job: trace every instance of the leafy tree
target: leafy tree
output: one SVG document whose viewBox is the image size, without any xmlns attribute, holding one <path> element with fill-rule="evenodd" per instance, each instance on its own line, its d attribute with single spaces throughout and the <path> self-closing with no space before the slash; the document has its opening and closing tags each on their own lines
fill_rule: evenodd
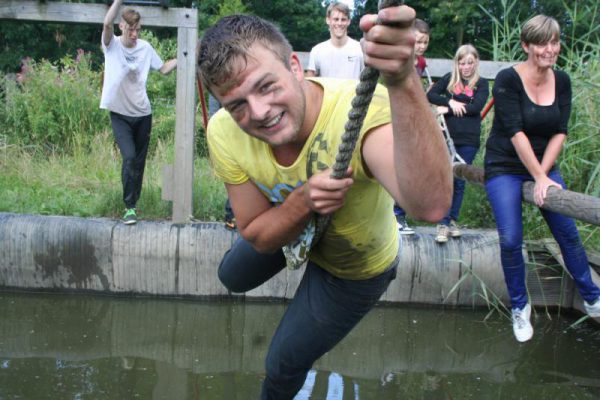
<svg viewBox="0 0 600 400">
<path fill-rule="evenodd" d="M 327 36 L 327 27 L 324 20 L 325 14 L 325 9 L 320 0 L 307 0 L 303 1 L 291 0 L 248 0 L 247 3 L 249 11 L 268 20 L 276 23 L 290 42 L 295 51 L 309 51 L 315 44 L 325 39 L 318 39 Z"/>
<path fill-rule="evenodd" d="M 483 59 L 492 59 L 495 53 L 493 36 L 499 34 L 493 20 L 505 27 L 509 16 L 511 21 L 522 21 L 535 14 L 542 13 L 555 17 L 561 25 L 565 39 L 570 38 L 566 45 L 574 49 L 581 50 L 590 43 L 598 43 L 600 39 L 599 8 L 597 0 L 580 0 L 576 2 L 560 0 L 481 0 L 474 2 L 466 0 L 406 0 L 407 4 L 415 8 L 418 17 L 428 22 L 432 29 L 430 45 L 427 53 L 428 57 L 451 57 L 458 46 L 467 42 L 476 45 Z M 79 48 L 92 53 L 91 63 L 93 68 L 99 68 L 102 64 L 102 55 L 99 49 L 101 25 L 57 24 L 4 20 L 0 25 L 0 71 L 17 73 L 22 58 L 28 56 L 36 60 L 47 59 L 54 62 L 66 55 L 74 55 Z M 333 0 L 170 0 L 170 7 L 196 7 L 198 11 L 200 34 L 220 16 L 239 12 L 252 13 L 276 23 L 290 41 L 294 49 L 300 51 L 309 51 L 315 44 L 328 38 L 327 26 L 324 22 L 325 6 Z M 377 0 L 354 0 L 354 11 L 349 31 L 351 37 L 358 39 L 363 35 L 357 23 L 363 14 L 377 12 Z M 174 28 L 153 28 L 152 32 L 160 40 L 177 37 Z M 503 37 L 506 43 L 518 49 L 518 37 Z M 74 0 L 71 2 L 92 3 L 103 3 L 107 0 Z M 512 31 L 515 25 L 507 26 Z"/>
<path fill-rule="evenodd" d="M 325 9 L 319 0 L 311 0 L 300 2 L 292 0 L 204 0 L 198 3 L 199 23 L 199 30 L 202 32 L 223 16 L 235 13 L 247 13 L 259 16 L 275 23 L 289 40 L 295 50 L 300 51 L 307 51 L 318 42 L 319 38 L 327 35 L 327 28 L 324 22 Z"/>
<path fill-rule="evenodd" d="M 203 0 L 198 3 L 198 17 L 200 37 L 204 31 L 214 23 L 215 17 L 219 15 L 219 11 L 222 0 Z"/>
<path fill-rule="evenodd" d="M 36 60 L 46 59 L 56 61 L 67 55 L 75 55 L 78 47 L 87 52 L 97 53 L 99 48 L 101 29 L 88 25 L 71 25 L 7 20 L 0 23 L 0 70 L 7 72 L 17 72 L 20 67 L 21 58 L 30 57 Z M 94 58 L 93 63 L 99 62 L 100 58 Z"/>
<path fill-rule="evenodd" d="M 211 19 L 211 23 L 215 23 L 219 19 L 225 16 L 235 14 L 242 14 L 248 12 L 245 6 L 241 0 L 223 0 L 219 6 L 218 13 Z"/>
<path fill-rule="evenodd" d="M 452 27 L 452 36 L 442 36 L 439 34 L 447 34 L 440 29 L 432 31 L 432 38 L 441 41 L 445 38 L 454 37 L 453 49 L 457 48 L 464 43 L 465 36 L 473 38 L 476 31 L 481 14 L 478 3 L 467 0 L 445 0 L 436 3 L 430 10 L 431 23 L 437 27 Z M 445 43 L 447 49 L 449 43 Z"/>
<path fill-rule="evenodd" d="M 362 32 L 359 27 L 359 22 L 361 17 L 366 14 L 372 14 L 377 13 L 378 5 L 378 0 L 354 0 L 354 10 L 352 16 L 351 23 L 348 32 L 349 36 L 357 40 L 359 40 L 362 36 Z"/>
</svg>

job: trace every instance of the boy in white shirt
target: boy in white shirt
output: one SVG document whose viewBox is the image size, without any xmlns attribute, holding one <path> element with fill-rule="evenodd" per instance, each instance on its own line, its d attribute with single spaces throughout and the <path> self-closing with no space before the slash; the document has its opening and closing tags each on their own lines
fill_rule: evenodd
<svg viewBox="0 0 600 400">
<path fill-rule="evenodd" d="M 136 204 L 140 197 L 146 158 L 152 125 L 152 115 L 151 106 L 146 91 L 146 81 L 150 70 L 157 70 L 166 75 L 176 68 L 176 58 L 164 63 L 150 44 L 138 37 L 141 27 L 139 13 L 131 8 L 123 11 L 119 25 L 122 35 L 114 36 L 114 22 L 123 0 L 115 0 L 105 16 L 102 37 L 102 49 L 105 55 L 105 67 L 103 87 L 100 108 L 109 110 L 113 132 L 123 159 L 122 168 L 123 200 L 127 209 L 122 221 L 126 224 L 133 224 L 137 223 Z"/>
<path fill-rule="evenodd" d="M 339 78 L 352 79 L 359 79 L 361 71 L 364 67 L 363 53 L 359 42 L 349 37 L 347 33 L 348 26 L 350 25 L 350 10 L 346 4 L 338 2 L 333 2 L 328 6 L 326 16 L 326 22 L 329 28 L 330 34 L 330 39 L 318 44 L 311 49 L 306 74 L 309 77 L 315 76 Z"/>
</svg>

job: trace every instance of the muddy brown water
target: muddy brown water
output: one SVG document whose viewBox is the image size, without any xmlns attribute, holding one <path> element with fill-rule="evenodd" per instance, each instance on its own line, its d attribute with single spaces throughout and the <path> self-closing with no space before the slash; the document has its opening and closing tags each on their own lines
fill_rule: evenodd
<svg viewBox="0 0 600 400">
<path fill-rule="evenodd" d="M 64 294 L 1 292 L 0 297 L 0 399 L 202 399 L 245 400 L 258 398 L 263 374 L 263 362 L 271 336 L 285 308 L 284 303 L 134 298 Z M 529 343 L 519 344 L 514 340 L 508 319 L 496 314 L 484 321 L 487 310 L 381 306 L 373 310 L 349 336 L 315 364 L 296 399 L 359 400 L 426 399 L 600 399 L 600 328 L 589 320 L 573 326 L 579 315 L 559 314 L 552 309 L 550 320 L 541 308 L 533 318 L 535 336 Z"/>
</svg>

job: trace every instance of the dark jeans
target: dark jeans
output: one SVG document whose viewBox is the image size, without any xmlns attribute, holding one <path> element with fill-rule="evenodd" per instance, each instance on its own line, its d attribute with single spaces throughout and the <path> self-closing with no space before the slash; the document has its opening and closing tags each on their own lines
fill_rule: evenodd
<svg viewBox="0 0 600 400">
<path fill-rule="evenodd" d="M 121 174 L 123 190 L 123 198 L 126 208 L 135 208 L 136 204 L 140 197 L 147 153 L 150 137 L 152 122 L 152 115 L 140 117 L 129 117 L 114 112 L 110 112 L 111 123 L 115 139 L 120 151 L 122 158 L 122 170 Z"/>
<path fill-rule="evenodd" d="M 440 223 L 448 226 L 451 220 L 458 221 L 460 210 L 464 196 L 465 184 L 465 180 L 456 178 L 454 178 L 454 185 L 452 202 L 451 207 L 447 215 L 440 222 Z M 466 145 L 457 145 L 455 148 L 458 155 L 464 160 L 466 164 L 471 165 L 478 151 L 478 147 Z"/>
<path fill-rule="evenodd" d="M 231 206 L 229 198 L 227 198 L 224 208 L 225 212 L 225 221 L 228 221 L 233 219 L 234 218 L 234 214 L 232 209 Z"/>
<path fill-rule="evenodd" d="M 393 211 L 394 209 L 394 214 L 398 220 L 399 217 L 404 217 L 406 216 L 406 212 L 397 204 L 394 204 Z"/>
<path fill-rule="evenodd" d="M 507 174 L 493 177 L 486 182 L 486 190 L 494 215 L 499 235 L 501 254 L 501 261 L 512 307 L 520 309 L 524 307 L 528 301 L 525 279 L 525 264 L 522 251 L 523 239 L 522 200 L 522 182 L 534 180 L 530 175 L 515 175 Z M 573 219 L 551 211 L 539 209 L 543 216 L 559 246 L 566 265 L 582 297 L 589 302 L 595 301 L 600 295 L 600 289 L 592 282 L 588 260 Z M 550 178 L 565 188 L 565 184 L 558 171 L 554 171 L 549 174 Z"/>
<path fill-rule="evenodd" d="M 335 277 L 314 263 L 308 262 L 304 275 L 294 297 L 288 306 L 272 339 L 266 359 L 266 376 L 262 386 L 261 400 L 277 400 L 292 399 L 302 387 L 308 372 L 315 361 L 341 341 L 374 305 L 387 288 L 396 275 L 396 261 L 381 275 L 365 280 L 348 280 Z M 273 254 L 258 254 L 246 240 L 239 238 L 225 255 L 219 267 L 218 274 L 221 281 L 231 292 L 244 292 L 255 288 L 285 268 L 285 259 L 281 250 Z"/>
</svg>

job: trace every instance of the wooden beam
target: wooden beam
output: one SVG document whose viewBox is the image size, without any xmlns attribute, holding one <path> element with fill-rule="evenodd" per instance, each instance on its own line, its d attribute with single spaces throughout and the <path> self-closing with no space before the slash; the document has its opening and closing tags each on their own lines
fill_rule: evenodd
<svg viewBox="0 0 600 400">
<path fill-rule="evenodd" d="M 480 76 L 489 79 L 495 79 L 495 77 L 500 70 L 507 68 L 516 63 L 512 62 L 488 61 L 482 60 L 479 63 L 479 70 Z M 453 60 L 449 59 L 445 59 L 427 58 L 427 68 L 432 77 L 441 77 L 452 71 L 453 65 Z"/>
<path fill-rule="evenodd" d="M 29 21 L 95 24 L 102 24 L 108 8 L 107 4 L 96 4 L 74 3 L 47 1 L 47 2 L 20 0 L 0 0 L 0 19 L 22 20 Z M 154 27 L 197 28 L 197 18 L 192 17 L 198 11 L 185 8 L 165 8 L 158 6 L 130 6 L 141 13 L 143 27 Z M 120 12 L 115 22 L 120 21 Z"/>
<path fill-rule="evenodd" d="M 568 216 L 600 227 L 600 198 L 568 190 L 561 190 L 551 186 L 548 190 L 544 204 L 541 208 Z M 455 176 L 475 184 L 484 185 L 484 173 L 483 169 L 471 165 L 463 164 L 456 164 L 453 169 Z M 523 200 L 531 204 L 535 204 L 533 197 L 534 182 L 530 181 L 523 184 Z"/>
<path fill-rule="evenodd" d="M 443 59 L 427 58 L 428 70 L 431 76 L 435 78 L 440 78 L 453 69 L 453 60 L 449 59 Z M 499 71 L 514 65 L 514 62 L 486 61 L 481 59 L 480 64 L 480 75 L 485 78 L 493 80 Z M 310 52 L 296 52 L 304 69 L 307 69 L 309 57 Z"/>
</svg>

